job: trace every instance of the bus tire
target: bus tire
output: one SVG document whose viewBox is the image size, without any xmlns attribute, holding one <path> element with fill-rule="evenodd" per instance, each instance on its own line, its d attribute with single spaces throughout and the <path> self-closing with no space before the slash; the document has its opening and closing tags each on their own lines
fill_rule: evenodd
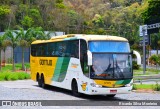
<svg viewBox="0 0 160 109">
<path fill-rule="evenodd" d="M 112 95 L 107 95 L 107 97 L 112 97 L 110 98 L 115 97 L 116 94 L 110 94 Z"/>
<path fill-rule="evenodd" d="M 42 87 L 42 85 L 41 76 L 38 76 L 38 86 L 41 87 Z"/>
<path fill-rule="evenodd" d="M 41 80 L 42 88 L 46 88 L 45 79 L 44 81 L 44 77 L 45 76 L 41 75 Z"/>
<path fill-rule="evenodd" d="M 76 80 L 73 80 L 72 83 L 72 92 L 73 96 L 79 97 L 80 95 L 80 93 L 78 91 L 78 86 Z"/>
</svg>

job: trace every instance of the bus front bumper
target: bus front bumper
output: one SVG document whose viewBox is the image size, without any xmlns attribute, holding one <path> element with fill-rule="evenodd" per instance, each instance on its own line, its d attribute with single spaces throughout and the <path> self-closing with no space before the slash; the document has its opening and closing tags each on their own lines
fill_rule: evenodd
<svg viewBox="0 0 160 109">
<path fill-rule="evenodd" d="M 128 87 L 124 87 L 116 88 L 102 88 L 92 87 L 89 92 L 91 92 L 87 94 L 92 95 L 106 95 L 119 94 L 126 94 L 131 92 L 132 90 L 132 86 Z"/>
</svg>

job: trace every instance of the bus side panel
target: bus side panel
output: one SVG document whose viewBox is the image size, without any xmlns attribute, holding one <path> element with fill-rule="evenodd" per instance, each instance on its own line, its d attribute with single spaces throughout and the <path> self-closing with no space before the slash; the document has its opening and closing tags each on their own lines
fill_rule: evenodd
<svg viewBox="0 0 160 109">
<path fill-rule="evenodd" d="M 47 60 L 53 63 L 49 63 L 47 66 L 47 64 L 41 65 L 39 69 L 40 69 L 41 73 L 43 73 L 45 81 L 45 84 L 49 84 L 50 85 L 52 81 L 52 76 L 54 75 L 54 71 L 56 67 L 55 68 L 58 58 L 56 57 L 44 57 L 41 59 Z"/>
<path fill-rule="evenodd" d="M 74 77 L 77 81 L 78 82 L 79 80 L 78 78 L 80 74 L 82 74 L 82 72 L 79 59 L 74 58 L 68 59 L 70 58 L 66 59 L 68 58 L 63 59 L 63 61 L 62 63 L 62 58 L 58 60 L 56 66 L 55 72 L 52 79 L 52 85 L 63 88 L 71 90 L 71 83 Z"/>
<path fill-rule="evenodd" d="M 37 67 L 36 61 L 37 63 L 37 58 L 30 55 L 30 65 L 31 75 L 31 79 L 35 81 L 36 81 L 36 75 L 38 71 L 37 72 L 37 68 L 36 65 Z"/>
<path fill-rule="evenodd" d="M 31 71 L 31 79 L 35 81 L 36 81 L 36 76 L 38 72 L 40 76 L 42 74 L 44 75 L 45 83 L 46 84 L 51 84 L 52 80 L 52 76 L 53 76 L 56 64 L 58 58 L 56 57 L 32 57 L 32 55 L 30 59 Z"/>
</svg>

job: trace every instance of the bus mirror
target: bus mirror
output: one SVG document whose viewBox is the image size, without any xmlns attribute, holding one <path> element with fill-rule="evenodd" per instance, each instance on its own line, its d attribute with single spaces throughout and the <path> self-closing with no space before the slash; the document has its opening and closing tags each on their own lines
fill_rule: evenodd
<svg viewBox="0 0 160 109">
<path fill-rule="evenodd" d="M 87 52 L 88 58 L 88 66 L 91 66 L 92 64 L 92 55 L 91 51 L 88 50 Z"/>
<path fill-rule="evenodd" d="M 134 50 L 133 53 L 134 54 L 136 55 L 137 64 L 140 65 L 141 65 L 141 57 L 140 53 Z"/>
</svg>

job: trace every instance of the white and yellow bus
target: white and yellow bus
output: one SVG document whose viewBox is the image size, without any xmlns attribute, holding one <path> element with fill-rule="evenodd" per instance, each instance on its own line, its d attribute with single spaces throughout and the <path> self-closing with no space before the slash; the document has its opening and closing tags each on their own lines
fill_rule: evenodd
<svg viewBox="0 0 160 109">
<path fill-rule="evenodd" d="M 31 46 L 30 64 L 31 68 L 31 76 L 32 80 L 37 81 L 39 86 L 44 88 L 47 85 L 51 85 L 62 88 L 66 89 L 71 90 L 74 96 L 79 96 L 81 93 L 91 95 L 107 95 L 113 98 L 117 94 L 129 93 L 132 89 L 133 78 L 132 61 L 131 53 L 129 44 L 127 39 L 120 37 L 115 36 L 99 35 L 80 35 L 76 34 L 74 35 L 66 35 L 54 37 L 49 40 L 38 40 L 33 42 Z"/>
</svg>

